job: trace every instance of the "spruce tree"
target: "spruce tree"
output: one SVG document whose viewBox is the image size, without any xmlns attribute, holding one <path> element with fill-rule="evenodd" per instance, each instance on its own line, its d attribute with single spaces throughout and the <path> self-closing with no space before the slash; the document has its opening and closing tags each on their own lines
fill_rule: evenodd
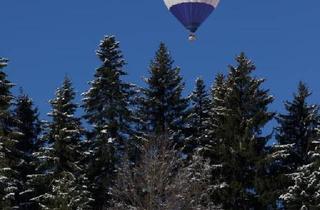
<svg viewBox="0 0 320 210">
<path fill-rule="evenodd" d="M 16 147 L 17 139 L 20 135 L 15 129 L 14 125 L 15 121 L 10 110 L 12 103 L 13 97 L 11 93 L 11 89 L 14 85 L 9 81 L 7 79 L 7 75 L 2 69 L 7 66 L 8 60 L 0 58 L 0 209 L 11 209 L 18 208 L 17 203 L 18 205 L 17 199 L 19 186 L 21 185 L 18 172 L 16 169 L 20 161 L 17 156 L 17 152 Z"/>
<path fill-rule="evenodd" d="M 91 87 L 88 91 L 84 93 L 83 106 L 86 112 L 84 117 L 87 119 L 90 124 L 94 126 L 94 134 L 98 134 L 102 132 L 109 133 L 112 138 L 116 141 L 119 146 L 123 146 L 124 142 L 127 138 L 127 136 L 130 132 L 130 128 L 129 124 L 131 120 L 130 100 L 129 100 L 132 95 L 132 85 L 127 83 L 122 80 L 123 76 L 128 75 L 124 70 L 125 63 L 119 45 L 114 36 L 106 36 L 101 42 L 98 50 L 97 51 L 97 55 L 102 63 L 102 64 L 96 71 L 94 80 L 90 82 Z"/>
<path fill-rule="evenodd" d="M 95 200 L 94 209 L 99 209 L 108 206 L 109 193 L 114 173 L 114 165 L 123 151 L 132 131 L 130 125 L 132 120 L 131 105 L 131 99 L 133 92 L 132 85 L 123 81 L 122 77 L 126 75 L 124 68 L 125 63 L 119 45 L 114 36 L 106 36 L 101 42 L 97 51 L 97 55 L 102 63 L 100 67 L 97 69 L 92 82 L 90 82 L 91 87 L 88 91 L 84 93 L 83 106 L 85 113 L 84 117 L 93 127 L 90 139 L 92 143 L 91 147 L 92 155 L 89 172 L 90 178 L 93 183 L 92 190 Z"/>
<path fill-rule="evenodd" d="M 220 150 L 218 148 L 221 142 L 218 132 L 221 132 L 220 137 L 223 132 L 223 128 L 220 126 L 223 125 L 224 120 L 223 119 L 226 108 L 224 101 L 226 92 L 225 78 L 223 74 L 218 74 L 215 78 L 214 83 L 212 86 L 211 91 L 210 102 L 208 110 L 208 120 L 203 122 L 206 124 L 204 125 L 205 129 L 203 133 L 204 134 L 201 138 L 200 145 L 200 153 L 207 158 L 208 158 L 213 162 L 218 163 L 218 159 Z"/>
<path fill-rule="evenodd" d="M 279 125 L 277 129 L 277 133 L 276 138 L 279 144 L 283 146 L 286 145 L 293 145 L 293 151 L 295 157 L 292 157 L 291 163 L 286 163 L 285 166 L 293 169 L 294 170 L 300 165 L 305 163 L 308 158 L 308 150 L 310 149 L 310 145 L 312 141 L 317 135 L 317 128 L 319 124 L 319 115 L 318 111 L 319 107 L 316 105 L 308 105 L 307 100 L 311 94 L 308 88 L 304 83 L 300 82 L 298 88 L 298 92 L 294 96 L 293 102 L 285 102 L 285 108 L 288 114 L 280 114 L 277 118 Z"/>
<path fill-rule="evenodd" d="M 285 104 L 286 114 L 279 114 L 277 118 L 279 125 L 276 130 L 276 139 L 278 143 L 274 146 L 270 158 L 271 162 L 270 169 L 272 172 L 277 184 L 273 186 L 273 199 L 276 200 L 280 194 L 286 192 L 288 187 L 294 184 L 293 182 L 299 182 L 299 179 L 294 180 L 286 174 L 296 173 L 298 169 L 304 165 L 309 164 L 309 154 L 313 147 L 313 141 L 318 137 L 317 130 L 319 123 L 319 107 L 316 105 L 310 105 L 307 101 L 311 93 L 308 88 L 304 83 L 300 82 L 298 86 L 298 90 L 296 94 L 294 94 L 294 98 L 292 102 L 287 101 Z"/>
<path fill-rule="evenodd" d="M 34 107 L 34 103 L 30 97 L 22 92 L 21 91 L 21 95 L 16 98 L 15 106 L 14 111 L 14 115 L 17 121 L 17 127 L 18 131 L 22 133 L 23 135 L 17 144 L 17 148 L 28 156 L 29 156 L 33 153 L 31 152 L 37 150 L 38 144 L 38 137 L 41 131 L 41 123 L 39 119 L 39 114 L 38 109 Z"/>
<path fill-rule="evenodd" d="M 264 209 L 260 200 L 262 193 L 262 189 L 260 189 L 261 177 L 264 173 L 263 161 L 266 155 L 265 146 L 270 137 L 262 135 L 262 129 L 273 117 L 273 113 L 268 111 L 268 105 L 273 102 L 273 97 L 268 94 L 268 90 L 265 90 L 261 87 L 265 79 L 258 79 L 252 76 L 253 71 L 257 68 L 243 53 L 236 58 L 237 66 L 230 66 L 229 74 L 225 82 L 225 92 L 219 111 L 220 120 L 216 125 L 218 126 L 215 131 L 215 137 L 219 142 L 219 161 L 222 165 L 222 178 L 228 186 L 220 193 L 224 209 Z"/>
<path fill-rule="evenodd" d="M 151 63 L 149 72 L 150 76 L 145 79 L 147 87 L 142 90 L 144 95 L 140 104 L 139 117 L 141 121 L 141 128 L 142 132 L 150 136 L 157 136 L 164 135 L 168 138 L 181 145 L 184 138 L 183 137 L 183 131 L 186 127 L 185 123 L 186 111 L 188 104 L 186 99 L 182 97 L 182 93 L 184 86 L 184 84 L 180 75 L 180 69 L 172 66 L 174 62 L 167 48 L 164 43 L 161 43 L 153 61 Z"/>
<path fill-rule="evenodd" d="M 88 190 L 88 183 L 82 181 L 87 180 L 85 172 L 85 167 L 82 163 L 83 157 L 83 153 L 81 145 L 81 137 L 84 129 L 81 126 L 80 119 L 74 116 L 77 106 L 74 102 L 75 96 L 71 81 L 66 77 L 61 88 L 57 89 L 55 98 L 50 101 L 53 110 L 48 114 L 53 120 L 47 124 L 47 132 L 43 137 L 47 145 L 37 153 L 38 163 L 37 169 L 39 173 L 31 175 L 30 186 L 39 187 L 39 182 L 48 186 L 41 186 L 42 193 L 31 200 L 38 202 L 41 209 L 59 209 L 63 210 L 72 209 L 87 209 L 91 201 L 90 194 Z"/>
<path fill-rule="evenodd" d="M 19 189 L 19 209 L 29 209 L 33 208 L 30 195 L 26 183 L 28 179 L 28 175 L 34 174 L 35 168 L 33 164 L 34 158 L 33 153 L 38 151 L 40 145 L 39 144 L 38 138 L 41 131 L 41 122 L 40 124 L 38 109 L 34 107 L 33 101 L 25 94 L 24 95 L 21 91 L 21 95 L 17 97 L 15 104 L 14 115 L 16 122 L 17 131 L 22 134 L 17 140 L 16 148 L 19 152 L 18 154 L 21 161 L 18 166 L 17 170 L 19 173 L 19 179 L 24 183 Z"/>
<path fill-rule="evenodd" d="M 287 176 L 293 180 L 292 185 L 287 188 L 280 197 L 284 202 L 286 209 L 307 209 L 305 210 L 319 209 L 320 207 L 320 140 L 313 140 L 309 145 L 311 150 L 308 152 L 308 156 L 309 162 L 299 167 L 295 172 L 288 175 Z"/>
<path fill-rule="evenodd" d="M 210 166 L 212 174 L 210 182 L 210 186 L 214 186 L 211 191 L 210 194 L 213 203 L 220 205 L 225 197 L 221 193 L 226 187 L 226 180 L 222 178 L 222 158 L 223 152 L 222 135 L 224 131 L 223 128 L 224 116 L 226 109 L 225 103 L 226 87 L 225 76 L 222 74 L 217 74 L 211 89 L 210 99 L 210 103 L 208 109 L 208 119 L 204 121 L 204 125 L 205 129 L 202 136 L 199 139 L 199 144 L 198 153 L 205 158 L 210 160 Z"/>
<path fill-rule="evenodd" d="M 191 106 L 188 110 L 188 114 L 186 119 L 188 125 L 187 125 L 188 137 L 186 141 L 184 151 L 188 153 L 193 151 L 197 148 L 199 148 L 201 142 L 201 138 L 204 134 L 207 129 L 209 118 L 209 113 L 210 101 L 204 82 L 202 78 L 197 78 L 196 82 L 196 86 L 195 88 L 189 97 L 189 101 L 191 102 Z"/>
</svg>

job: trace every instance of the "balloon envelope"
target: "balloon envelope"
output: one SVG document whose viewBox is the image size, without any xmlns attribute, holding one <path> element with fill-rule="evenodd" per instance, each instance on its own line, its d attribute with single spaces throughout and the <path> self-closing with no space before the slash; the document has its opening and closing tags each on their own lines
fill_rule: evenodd
<svg viewBox="0 0 320 210">
<path fill-rule="evenodd" d="M 199 27 L 216 8 L 218 6 L 219 0 L 163 0 L 170 11 L 189 31 L 193 33 L 196 32 Z"/>
</svg>

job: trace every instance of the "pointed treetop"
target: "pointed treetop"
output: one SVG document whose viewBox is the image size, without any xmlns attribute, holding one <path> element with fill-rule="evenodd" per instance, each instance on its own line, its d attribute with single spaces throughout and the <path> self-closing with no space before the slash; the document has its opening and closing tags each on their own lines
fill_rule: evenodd
<svg viewBox="0 0 320 210">
<path fill-rule="evenodd" d="M 169 57 L 170 57 L 170 53 L 165 43 L 163 42 L 161 42 L 159 46 L 159 48 L 156 54 L 159 55 L 164 54 L 168 56 Z"/>
<path fill-rule="evenodd" d="M 21 106 L 22 109 L 28 109 L 34 106 L 32 98 L 30 98 L 30 96 L 26 93 L 25 92 L 22 87 L 19 87 L 19 94 L 16 99 L 16 104 L 17 106 Z M 34 111 L 35 113 L 39 111 L 38 110 L 37 108 L 34 108 Z"/>
<path fill-rule="evenodd" d="M 312 95 L 312 94 L 308 87 L 304 82 L 300 81 L 298 85 L 297 92 L 293 94 L 294 98 L 292 102 L 288 101 L 285 102 L 285 108 L 289 111 L 294 111 L 294 110 L 292 110 L 297 108 L 297 110 L 295 110 L 297 112 L 301 111 L 301 109 L 296 107 L 298 107 L 301 106 L 306 108 L 307 109 L 313 109 L 317 106 L 313 105 L 311 105 L 309 106 L 307 102 L 307 98 Z M 310 108 L 307 108 L 308 107 Z"/>
<path fill-rule="evenodd" d="M 216 103 L 223 99 L 224 96 L 226 92 L 225 85 L 225 76 L 223 74 L 219 73 L 218 73 L 215 78 L 213 84 L 211 88 L 211 91 L 212 103 L 217 105 Z M 214 104 L 213 106 L 215 106 Z"/>
<path fill-rule="evenodd" d="M 186 145 L 185 152 L 189 153 L 191 148 L 191 152 L 198 147 L 204 133 L 208 126 L 209 120 L 210 99 L 209 99 L 205 84 L 203 79 L 199 77 L 196 80 L 196 86 L 189 97 L 190 101 L 190 107 L 187 114 L 188 131 L 187 134 L 189 137 L 184 145 Z"/>
<path fill-rule="evenodd" d="M 21 103 L 30 104 L 30 106 L 33 106 L 33 101 L 31 97 L 26 93 L 22 87 L 19 87 L 19 94 L 17 98 L 16 97 L 17 103 Z"/>
<path fill-rule="evenodd" d="M 8 63 L 8 60 L 0 57 L 0 80 L 1 84 L 0 93 L 1 97 L 0 98 L 0 110 L 2 111 L 6 110 L 7 112 L 11 104 L 12 99 L 14 98 L 11 93 L 11 88 L 15 86 L 15 85 L 8 80 L 7 79 L 7 75 L 3 70 L 2 72 L 2 68 L 6 67 Z M 0 116 L 0 121 L 2 120 Z"/>
<path fill-rule="evenodd" d="M 162 42 L 161 41 L 159 48 L 156 53 L 155 59 L 151 61 L 151 71 L 157 71 L 170 70 L 172 67 L 172 63 L 173 65 L 174 61 L 171 56 L 169 51 L 165 44 Z"/>
<path fill-rule="evenodd" d="M 115 36 L 110 36 L 106 35 L 100 42 L 99 48 L 96 52 L 96 53 L 100 60 L 104 63 L 104 67 L 107 67 L 120 68 L 125 65 L 125 61 L 123 59 L 122 53 L 120 49 L 120 43 L 117 41 L 116 40 Z"/>
<path fill-rule="evenodd" d="M 186 99 L 182 97 L 182 93 L 184 86 L 183 78 L 181 77 L 179 68 L 173 66 L 173 60 L 170 55 L 168 50 L 164 43 L 160 43 L 159 47 L 154 58 L 149 67 L 149 77 L 145 79 L 148 87 L 143 89 L 145 99 L 143 99 L 143 104 L 141 110 L 141 114 L 145 125 L 151 133 L 155 132 L 156 135 L 165 133 L 170 130 L 180 130 L 174 134 L 178 134 L 185 125 L 183 118 L 185 117 L 186 109 L 188 105 Z M 178 139 L 177 137 L 172 139 Z"/>
<path fill-rule="evenodd" d="M 61 86 L 65 89 L 70 89 L 71 86 L 72 88 L 72 82 L 70 78 L 69 79 L 68 75 L 65 75 L 63 83 L 63 86 Z"/>
<path fill-rule="evenodd" d="M 0 69 L 1 69 L 7 66 L 8 62 L 8 60 L 4 58 L 1 58 L 0 56 Z"/>
<path fill-rule="evenodd" d="M 56 96 L 61 97 L 60 99 L 64 100 L 65 98 L 66 100 L 66 96 L 69 100 L 69 97 L 73 98 L 74 96 L 74 94 L 71 80 L 67 75 L 66 77 L 65 75 L 64 80 L 61 87 L 57 88 L 56 92 Z"/>
<path fill-rule="evenodd" d="M 316 128 L 319 127 L 319 105 L 309 104 L 307 100 L 311 93 L 308 88 L 303 82 L 299 82 L 298 88 L 296 93 L 294 93 L 294 99 L 291 101 L 286 101 L 284 105 L 287 113 L 285 114 L 280 114 L 276 117 L 279 124 L 278 130 L 276 137 L 280 144 L 295 144 L 295 150 L 299 151 L 299 155 L 301 159 L 305 159 L 307 151 L 309 148 L 309 143 L 315 139 L 317 135 Z"/>
<path fill-rule="evenodd" d="M 220 87 L 224 84 L 225 80 L 225 76 L 221 73 L 219 73 L 215 76 L 213 84 L 211 88 L 213 91 L 216 87 Z"/>
<path fill-rule="evenodd" d="M 202 77 L 197 77 L 196 82 L 196 87 L 204 87 L 205 86 L 204 81 Z"/>
<path fill-rule="evenodd" d="M 310 91 L 308 87 L 304 82 L 300 81 L 298 85 L 298 89 L 297 93 L 294 94 L 294 97 L 297 98 L 301 98 L 303 101 L 310 96 L 311 96 L 312 93 Z"/>
<path fill-rule="evenodd" d="M 224 74 L 220 73 L 218 73 L 215 78 L 216 82 L 217 81 L 223 82 L 225 78 Z"/>
<path fill-rule="evenodd" d="M 72 84 L 71 80 L 66 75 L 65 77 L 62 85 L 59 89 L 58 87 L 55 94 L 56 96 L 54 99 L 50 100 L 50 104 L 51 104 L 54 110 L 53 109 L 54 112 L 52 113 L 49 113 L 49 115 L 55 115 L 54 113 L 55 111 L 59 110 L 60 111 L 64 113 L 73 114 L 75 111 L 77 107 L 78 106 L 70 102 L 75 99 L 75 93 Z"/>
<path fill-rule="evenodd" d="M 196 101 L 200 99 L 201 100 L 202 100 L 207 97 L 207 93 L 206 88 L 204 81 L 201 77 L 198 77 L 196 80 L 196 85 L 194 91 L 193 89 L 191 96 L 190 94 L 190 99 Z"/>
<path fill-rule="evenodd" d="M 238 64 L 238 66 L 237 67 L 231 66 L 229 66 L 230 70 L 230 73 L 228 74 L 244 75 L 252 73 L 256 68 L 256 67 L 252 61 L 246 57 L 245 53 L 242 52 L 236 59 L 236 61 Z"/>
</svg>

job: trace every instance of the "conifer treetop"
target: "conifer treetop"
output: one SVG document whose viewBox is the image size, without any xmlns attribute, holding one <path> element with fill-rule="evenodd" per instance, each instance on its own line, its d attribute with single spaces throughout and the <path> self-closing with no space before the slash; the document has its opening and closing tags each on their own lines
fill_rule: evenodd
<svg viewBox="0 0 320 210">
<path fill-rule="evenodd" d="M 111 36 L 107 35 L 100 41 L 99 49 L 96 52 L 96 53 L 98 57 L 103 63 L 102 68 L 104 67 L 111 68 L 111 69 L 119 71 L 119 74 L 120 72 L 122 76 L 126 74 L 123 70 L 122 72 L 122 67 L 126 64 L 123 58 L 123 57 L 122 53 L 120 49 L 120 43 L 116 40 L 115 36 Z"/>
<path fill-rule="evenodd" d="M 66 75 L 63 82 L 63 83 L 61 87 L 57 89 L 55 94 L 56 96 L 54 99 L 50 100 L 50 104 L 52 105 L 53 109 L 52 113 L 49 113 L 50 116 L 55 116 L 57 113 L 57 111 L 61 112 L 63 114 L 69 114 L 73 115 L 77 107 L 77 105 L 72 102 L 75 98 L 75 94 L 74 89 L 73 89 L 71 80 Z"/>
<path fill-rule="evenodd" d="M 1 69 L 7 66 L 8 62 L 8 60 L 4 58 L 1 58 L 0 56 L 0 69 Z"/>
<path fill-rule="evenodd" d="M 148 87 L 143 89 L 144 96 L 142 114 L 141 118 L 144 118 L 145 122 L 148 126 L 152 134 L 154 132 L 158 134 L 167 132 L 171 129 L 181 128 L 184 126 L 182 120 L 185 116 L 185 112 L 187 107 L 187 100 L 181 96 L 184 88 L 184 83 L 182 78 L 180 75 L 180 69 L 177 67 L 173 67 L 173 61 L 167 48 L 164 43 L 160 43 L 159 47 L 154 58 L 151 62 L 149 69 L 150 76 L 145 81 Z M 178 136 L 178 132 L 175 132 L 174 136 Z"/>
</svg>

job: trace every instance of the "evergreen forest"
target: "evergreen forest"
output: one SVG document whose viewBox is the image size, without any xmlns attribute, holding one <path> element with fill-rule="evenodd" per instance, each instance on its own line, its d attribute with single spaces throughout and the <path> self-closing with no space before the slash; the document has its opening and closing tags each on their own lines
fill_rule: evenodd
<svg viewBox="0 0 320 210">
<path fill-rule="evenodd" d="M 255 77 L 256 66 L 244 53 L 240 53 L 231 65 L 226 68 L 225 74 L 213 74 L 210 88 L 206 86 L 206 82 L 200 77 L 196 79 L 193 91 L 186 94 L 184 80 L 165 43 L 160 43 L 150 64 L 144 87 L 126 82 L 126 62 L 122 54 L 121 47 L 115 36 L 105 36 L 97 48 L 96 55 L 100 63 L 94 71 L 87 91 L 81 94 L 81 102 L 76 101 L 77 93 L 73 86 L 72 79 L 66 76 L 49 102 L 51 109 L 46 120 L 41 119 L 39 111 L 31 97 L 32 93 L 13 94 L 14 82 L 8 79 L 10 63 L 5 57 L 0 57 L 0 209 L 5 210 L 107 210 L 255 210 L 313 210 L 320 209 L 320 116 L 318 104 L 310 104 L 309 98 L 312 93 L 307 84 L 301 81 L 291 99 L 283 103 L 284 111 L 280 113 L 271 110 L 270 105 L 276 100 L 265 86 L 265 79 Z M 271 123 L 275 126 L 272 132 L 266 133 L 266 126 Z"/>
</svg>

